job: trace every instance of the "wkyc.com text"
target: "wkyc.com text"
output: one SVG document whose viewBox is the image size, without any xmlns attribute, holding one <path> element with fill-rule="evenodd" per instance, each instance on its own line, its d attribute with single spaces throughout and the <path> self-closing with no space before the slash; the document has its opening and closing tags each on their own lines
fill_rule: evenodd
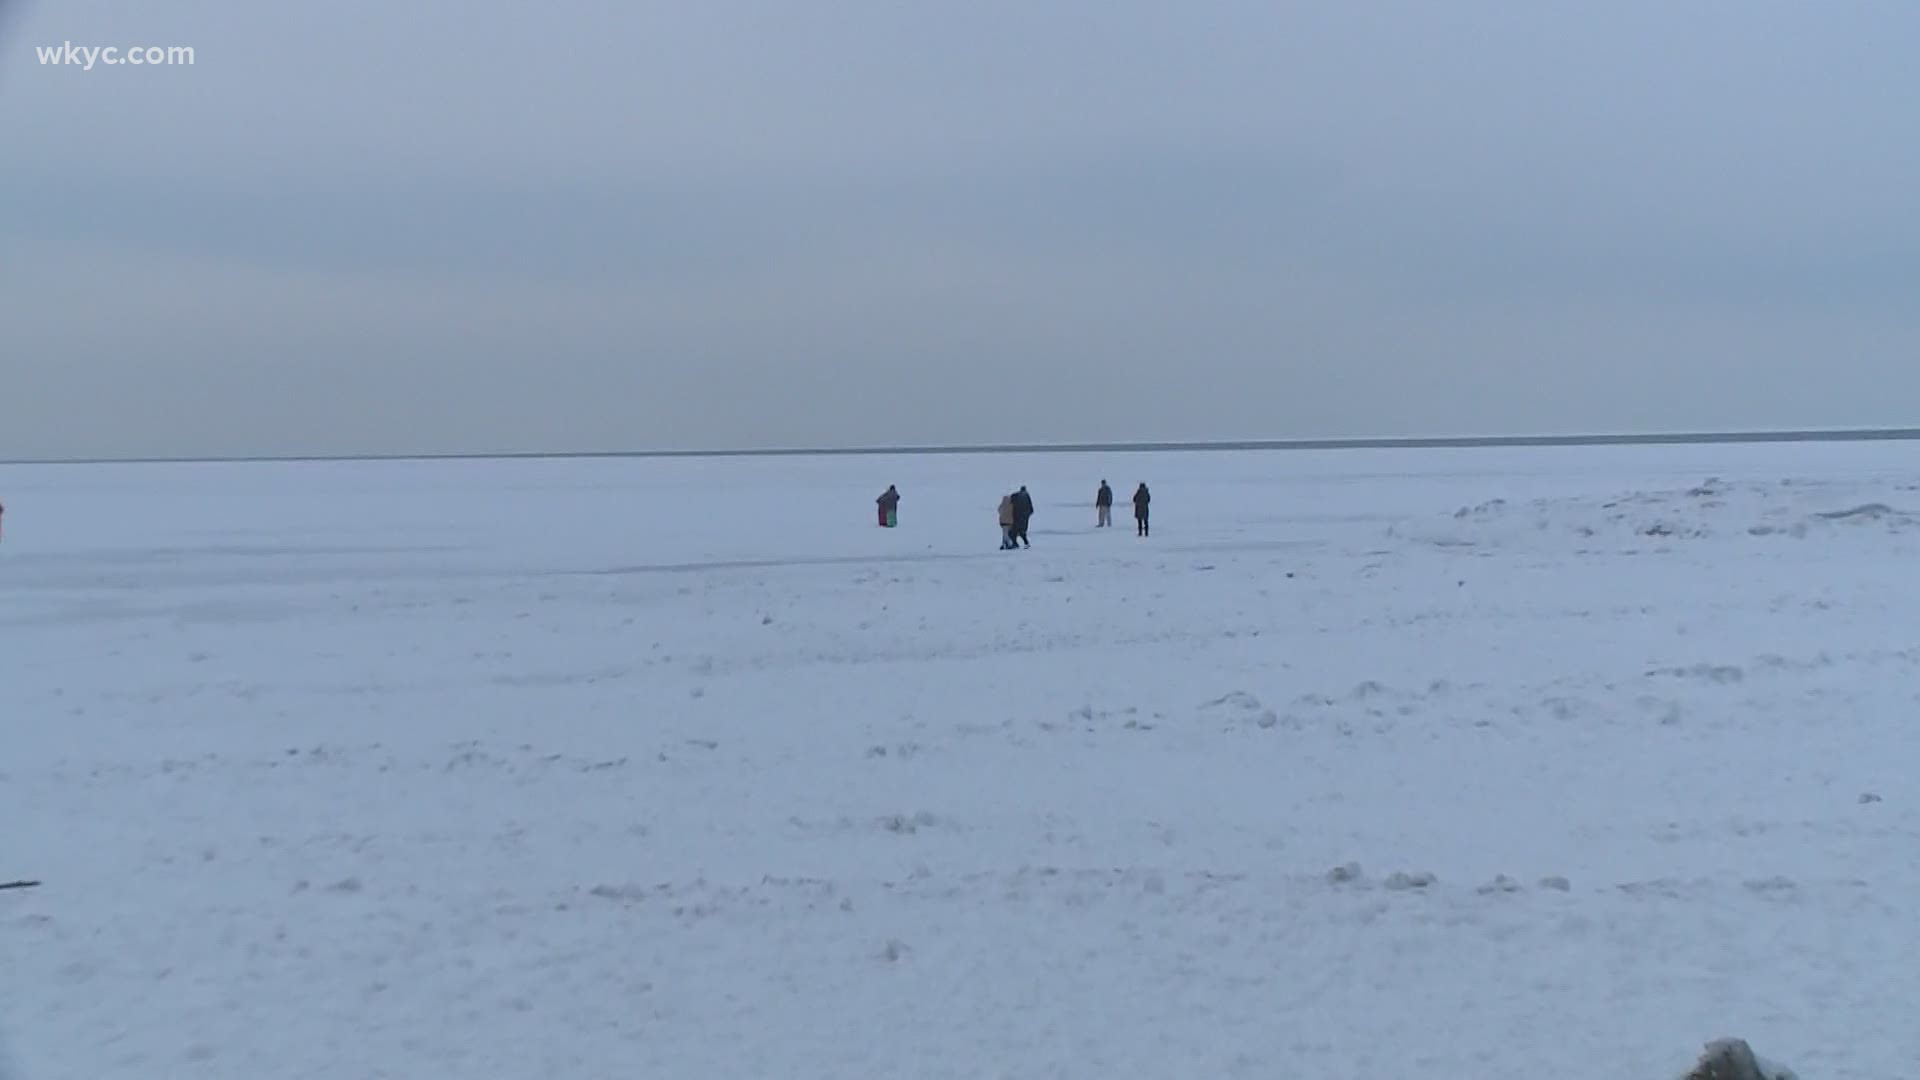
<svg viewBox="0 0 1920 1080">
<path fill-rule="evenodd" d="M 192 66 L 195 62 L 195 50 L 189 46 L 135 46 L 122 49 L 114 46 L 79 46 L 69 41 L 59 46 L 36 46 L 39 63 L 44 66 L 74 66 L 90 72 L 97 64 L 109 66 Z"/>
</svg>

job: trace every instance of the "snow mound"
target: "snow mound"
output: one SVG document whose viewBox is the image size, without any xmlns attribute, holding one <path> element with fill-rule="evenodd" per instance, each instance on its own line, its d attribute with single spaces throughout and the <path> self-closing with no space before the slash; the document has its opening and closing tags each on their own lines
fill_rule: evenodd
<svg viewBox="0 0 1920 1080">
<path fill-rule="evenodd" d="M 1385 888 L 1394 891 L 1411 891 L 1428 889 L 1437 883 L 1437 878 L 1432 873 L 1421 871 L 1415 872 L 1396 872 L 1387 878 L 1384 883 Z"/>
<path fill-rule="evenodd" d="M 1862 532 L 1904 533 L 1920 527 L 1920 516 L 1880 501 L 1842 502 L 1861 495 L 1860 489 L 1789 482 L 1735 484 L 1713 478 L 1690 488 L 1631 491 L 1610 497 L 1562 496 L 1519 501 L 1497 498 L 1461 507 L 1445 520 L 1389 529 L 1389 536 L 1402 537 L 1446 549 L 1483 549 L 1556 538 L 1583 548 L 1620 547 L 1637 550 L 1730 536 L 1797 539 Z"/>
<path fill-rule="evenodd" d="M 1236 690 L 1202 705 L 1203 710 L 1226 710 L 1240 714 L 1243 718 L 1251 720 L 1260 728 L 1269 729 L 1279 725 L 1279 716 L 1274 710 L 1263 707 L 1261 700 L 1250 693 Z"/>
<path fill-rule="evenodd" d="M 1364 882 L 1364 874 L 1361 866 L 1356 862 L 1348 862 L 1329 871 L 1326 876 L 1329 883 L 1334 885 L 1357 884 Z"/>
<path fill-rule="evenodd" d="M 1832 521 L 1884 521 L 1894 519 L 1910 519 L 1912 515 L 1894 509 L 1883 503 L 1867 503 L 1849 509 L 1816 514 L 1816 518 Z"/>
<path fill-rule="evenodd" d="M 1438 884 L 1438 878 L 1430 872 L 1420 871 L 1412 872 L 1396 871 L 1381 882 L 1381 886 L 1390 891 L 1407 892 L 1426 890 Z M 1325 876 L 1327 883 L 1336 886 L 1366 886 L 1368 882 L 1361 866 L 1356 862 L 1349 862 L 1329 870 Z"/>
<path fill-rule="evenodd" d="M 922 829 L 931 828 L 940 823 L 932 813 L 920 811 L 911 815 L 901 814 L 888 815 L 879 819 L 877 824 L 885 831 L 901 835 L 915 835 Z"/>
<path fill-rule="evenodd" d="M 1682 1080 L 1797 1080 L 1796 1075 L 1789 1069 L 1758 1057 L 1744 1040 L 1728 1038 L 1716 1040 L 1708 1044 L 1694 1068 L 1683 1076 Z"/>
<path fill-rule="evenodd" d="M 1577 542 L 1614 541 L 1639 545 L 1650 541 L 1708 538 L 1726 526 L 1729 489 L 1717 480 L 1683 490 L 1627 493 L 1613 498 L 1551 497 L 1520 501 L 1496 498 L 1457 509 L 1445 523 L 1415 527 L 1409 538 L 1445 548 L 1473 548 L 1505 546 L 1532 537 L 1556 537 Z"/>
</svg>

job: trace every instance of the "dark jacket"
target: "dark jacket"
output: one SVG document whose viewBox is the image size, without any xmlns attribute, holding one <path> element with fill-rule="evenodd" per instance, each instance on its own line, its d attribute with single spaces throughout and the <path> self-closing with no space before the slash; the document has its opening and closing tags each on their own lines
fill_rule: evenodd
<svg viewBox="0 0 1920 1080">
<path fill-rule="evenodd" d="M 1113 504 L 1113 494 L 1109 486 L 1103 483 L 1099 488 L 1096 498 L 1096 507 L 1111 507 Z"/>
<path fill-rule="evenodd" d="M 1142 484 L 1135 492 L 1132 499 L 1136 517 L 1146 517 L 1151 497 L 1146 485 Z"/>
<path fill-rule="evenodd" d="M 891 487 L 876 500 L 881 509 L 891 510 L 896 508 L 901 497 L 895 488 Z"/>
<path fill-rule="evenodd" d="M 1023 488 L 1012 495 L 1014 516 L 1017 524 L 1022 524 L 1029 520 L 1034 514 L 1034 505 L 1030 495 Z"/>
</svg>

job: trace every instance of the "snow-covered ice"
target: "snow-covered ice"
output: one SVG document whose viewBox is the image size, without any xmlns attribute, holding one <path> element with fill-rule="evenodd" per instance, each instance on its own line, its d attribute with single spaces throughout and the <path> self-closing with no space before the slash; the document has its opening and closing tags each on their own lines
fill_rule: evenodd
<svg viewBox="0 0 1920 1080">
<path fill-rule="evenodd" d="M 0 1038 L 21 1080 L 80 1077 L 719 1078 L 1536 1077 L 1550 1070 L 1641 1080 L 1679 1075 L 1709 1038 L 1738 1033 L 1810 1079 L 1906 1077 L 1920 1050 L 1911 898 L 1920 886 L 1914 720 L 1920 687 L 1920 445 L 1758 447 L 4 467 L 0 553 L 0 876 L 45 884 L 0 894 Z M 1031 552 L 998 552 L 997 498 L 1024 483 L 1038 500 Z M 1155 491 L 1155 537 L 1136 539 L 1123 503 L 1141 479 Z M 1092 492 L 1104 476 L 1123 502 L 1112 530 L 1093 529 Z M 875 528 L 872 499 L 890 482 L 904 493 L 898 530 Z"/>
</svg>

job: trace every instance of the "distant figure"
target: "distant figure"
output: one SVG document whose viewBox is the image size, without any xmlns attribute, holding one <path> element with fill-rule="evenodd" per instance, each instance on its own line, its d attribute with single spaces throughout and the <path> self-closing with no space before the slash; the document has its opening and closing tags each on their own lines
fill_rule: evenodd
<svg viewBox="0 0 1920 1080">
<path fill-rule="evenodd" d="M 4 505 L 0 505 L 0 518 L 3 518 L 4 514 Z"/>
<path fill-rule="evenodd" d="M 894 485 L 889 485 L 888 489 L 877 499 L 879 526 L 885 528 L 891 528 L 897 526 L 897 508 L 901 497 Z"/>
<path fill-rule="evenodd" d="M 1031 547 L 1028 537 L 1028 529 L 1030 520 L 1034 513 L 1034 504 L 1024 484 L 1011 496 L 1014 524 L 1014 536 L 1025 549 Z"/>
<path fill-rule="evenodd" d="M 1010 550 L 1016 547 L 1014 536 L 1015 520 L 1013 495 L 1003 495 L 998 507 L 999 521 L 1002 531 L 1002 542 L 999 550 Z"/>
<path fill-rule="evenodd" d="M 1111 527 L 1111 511 L 1113 503 L 1113 493 L 1106 480 L 1102 479 L 1096 497 L 1097 519 L 1097 527 Z"/>
<path fill-rule="evenodd" d="M 1151 497 L 1147 485 L 1143 482 L 1138 487 L 1132 498 L 1137 526 L 1137 535 L 1143 537 L 1149 536 L 1149 506 Z"/>
</svg>

